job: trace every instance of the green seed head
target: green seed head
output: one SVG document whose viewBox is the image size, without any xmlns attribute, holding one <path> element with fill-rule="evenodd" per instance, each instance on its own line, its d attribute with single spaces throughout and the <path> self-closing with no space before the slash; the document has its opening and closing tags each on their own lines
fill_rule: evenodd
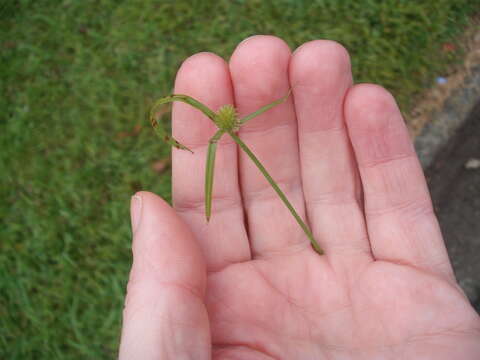
<svg viewBox="0 0 480 360">
<path fill-rule="evenodd" d="M 240 125 L 236 111 L 233 105 L 224 105 L 218 110 L 215 121 L 217 126 L 222 130 L 235 132 L 239 130 Z"/>
</svg>

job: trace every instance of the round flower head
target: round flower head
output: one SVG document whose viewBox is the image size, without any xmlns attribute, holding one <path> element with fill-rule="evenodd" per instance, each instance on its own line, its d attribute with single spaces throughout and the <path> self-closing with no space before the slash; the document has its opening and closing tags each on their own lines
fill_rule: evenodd
<svg viewBox="0 0 480 360">
<path fill-rule="evenodd" d="M 224 105 L 220 107 L 217 113 L 215 118 L 215 122 L 219 129 L 226 131 L 231 131 L 235 132 L 239 130 L 240 124 L 237 114 L 236 110 L 233 105 L 227 104 L 229 105 Z"/>
</svg>

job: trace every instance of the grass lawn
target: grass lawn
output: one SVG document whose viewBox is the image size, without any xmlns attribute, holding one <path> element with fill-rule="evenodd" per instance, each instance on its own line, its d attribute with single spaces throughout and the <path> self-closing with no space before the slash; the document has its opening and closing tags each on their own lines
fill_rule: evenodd
<svg viewBox="0 0 480 360">
<path fill-rule="evenodd" d="M 146 120 L 145 114 L 153 100 L 170 92 L 176 70 L 184 58 L 198 51 L 212 51 L 227 58 L 239 41 L 253 34 L 274 34 L 286 40 L 292 48 L 312 39 L 325 38 L 340 41 L 351 52 L 355 81 L 377 82 L 392 91 L 406 112 L 414 95 L 430 84 L 455 57 L 442 51 L 442 44 L 460 33 L 472 15 L 480 10 L 480 0 L 425 0 L 413 1 L 391 0 L 287 0 L 269 1 L 213 0 L 142 1 L 124 0 L 5 0 L 0 3 L 0 197 L 0 359 L 110 359 L 116 357 L 124 292 L 131 260 L 128 206 L 130 197 L 136 190 L 146 189 L 170 198 L 170 175 L 167 168 L 160 176 L 151 165 L 168 158 L 170 150 L 158 141 Z"/>
</svg>

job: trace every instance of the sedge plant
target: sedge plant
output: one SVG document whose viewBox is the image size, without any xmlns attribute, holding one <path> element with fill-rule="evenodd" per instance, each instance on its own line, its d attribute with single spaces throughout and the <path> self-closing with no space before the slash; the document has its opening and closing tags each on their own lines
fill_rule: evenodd
<svg viewBox="0 0 480 360">
<path fill-rule="evenodd" d="M 314 248 L 319 254 L 323 254 L 323 251 L 314 237 L 310 229 L 298 214 L 290 202 L 277 184 L 259 160 L 238 135 L 239 128 L 250 120 L 283 102 L 290 96 L 291 89 L 285 96 L 273 102 L 262 107 L 256 111 L 240 119 L 234 106 L 229 104 L 221 106 L 217 112 L 215 112 L 197 100 L 187 95 L 179 94 L 174 94 L 157 100 L 152 107 L 150 113 L 150 121 L 153 127 L 160 138 L 168 144 L 178 149 L 186 150 L 194 153 L 190 149 L 173 138 L 163 127 L 157 114 L 160 106 L 176 101 L 184 102 L 199 110 L 210 119 L 211 119 L 218 129 L 209 141 L 207 155 L 205 177 L 205 212 L 207 223 L 210 219 L 212 210 L 212 198 L 215 160 L 217 145 L 218 142 L 223 135 L 228 134 L 253 162 L 264 176 L 293 216 L 308 238 Z"/>
</svg>

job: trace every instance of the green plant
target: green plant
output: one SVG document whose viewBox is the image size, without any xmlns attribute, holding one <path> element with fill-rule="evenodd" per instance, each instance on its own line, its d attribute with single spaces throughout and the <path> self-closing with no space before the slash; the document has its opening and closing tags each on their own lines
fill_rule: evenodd
<svg viewBox="0 0 480 360">
<path fill-rule="evenodd" d="M 237 112 L 234 106 L 229 104 L 219 108 L 218 112 L 213 111 L 197 100 L 187 95 L 177 94 L 171 95 L 157 100 L 153 106 L 150 113 L 150 121 L 160 138 L 172 146 L 184 150 L 192 151 L 169 135 L 162 126 L 157 115 L 159 106 L 176 101 L 184 102 L 194 107 L 211 119 L 218 128 L 218 130 L 209 141 L 207 156 L 205 178 L 205 212 L 207 223 L 211 215 L 212 203 L 213 181 L 214 168 L 217 144 L 221 137 L 225 134 L 229 134 L 232 138 L 254 163 L 281 199 L 305 233 L 311 242 L 313 247 L 319 254 L 323 254 L 323 251 L 313 236 L 312 232 L 298 214 L 285 195 L 262 164 L 254 154 L 240 138 L 237 134 L 241 126 L 250 120 L 286 100 L 291 93 L 291 89 L 285 96 L 273 102 L 262 107 L 258 110 L 242 118 L 238 118 Z"/>
</svg>

